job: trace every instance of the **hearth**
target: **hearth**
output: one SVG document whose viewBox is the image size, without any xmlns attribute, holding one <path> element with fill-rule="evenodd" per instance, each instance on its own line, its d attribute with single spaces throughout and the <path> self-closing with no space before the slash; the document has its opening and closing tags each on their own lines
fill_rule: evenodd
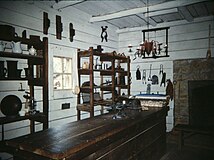
<svg viewBox="0 0 214 160">
<path fill-rule="evenodd" d="M 214 126 L 214 80 L 191 80 L 193 81 L 188 81 L 188 93 L 189 99 L 188 97 L 189 103 L 189 123 L 190 125 L 199 126 L 205 126 L 203 127 L 210 126 Z"/>
</svg>

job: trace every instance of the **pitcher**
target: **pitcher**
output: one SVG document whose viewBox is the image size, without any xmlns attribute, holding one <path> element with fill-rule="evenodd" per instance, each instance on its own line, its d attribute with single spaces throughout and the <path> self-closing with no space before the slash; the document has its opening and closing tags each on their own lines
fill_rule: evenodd
<svg viewBox="0 0 214 160">
<path fill-rule="evenodd" d="M 21 44 L 21 42 L 16 42 L 12 41 L 11 44 L 13 54 L 14 53 L 22 53 Z"/>
<path fill-rule="evenodd" d="M 3 51 L 5 50 L 6 45 L 7 44 L 2 42 L 4 41 L 0 41 L 0 51 L 4 52 Z"/>
<path fill-rule="evenodd" d="M 0 61 L 0 78 L 5 78 L 5 76 L 7 72 L 7 70 L 4 66 L 4 61 Z"/>
</svg>

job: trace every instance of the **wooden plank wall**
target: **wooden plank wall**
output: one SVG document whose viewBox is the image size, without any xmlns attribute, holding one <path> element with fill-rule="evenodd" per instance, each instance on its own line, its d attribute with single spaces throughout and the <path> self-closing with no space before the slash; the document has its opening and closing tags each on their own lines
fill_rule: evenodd
<svg viewBox="0 0 214 160">
<path fill-rule="evenodd" d="M 99 45 L 107 52 L 113 51 L 118 49 L 118 38 L 115 27 L 105 23 L 93 24 L 88 23 L 90 16 L 74 8 L 66 9 L 60 12 L 53 9 L 48 6 L 46 6 L 37 1 L 0 1 L 0 24 L 10 25 L 14 26 L 19 37 L 24 29 L 27 31 L 27 38 L 30 35 L 38 35 L 42 37 L 47 36 L 49 40 L 49 103 L 50 109 L 49 113 L 50 121 L 50 127 L 77 120 L 76 115 L 76 95 L 73 94 L 71 90 L 63 91 L 53 91 L 53 62 L 52 60 L 54 55 L 68 57 L 72 58 L 73 68 L 73 84 L 76 85 L 77 80 L 76 78 L 77 74 L 76 63 L 77 49 L 85 50 L 92 46 L 95 48 Z M 0 87 L 0 102 L 6 95 L 13 94 L 19 96 L 23 103 L 23 109 L 25 99 L 23 98 L 24 92 L 17 91 L 20 86 L 20 83 L 23 83 L 23 88 L 28 91 L 27 82 L 23 81 L 15 81 L 9 82 L 7 81 L 1 82 Z M 29 121 L 21 121 L 19 122 L 13 123 L 5 125 L 5 139 L 9 139 L 29 133 Z M 62 18 L 63 27 L 62 40 L 56 39 L 56 34 L 55 29 L 56 23 L 55 16 L 59 14 Z M 48 31 L 48 35 L 43 35 L 43 12 L 47 12 L 51 23 Z M 101 42 L 100 33 L 101 35 L 101 26 L 105 26 L 108 25 L 108 33 L 109 35 L 108 42 Z M 72 23 L 75 30 L 74 42 L 69 42 L 69 23 Z M 41 95 L 41 88 L 38 86 L 36 97 L 35 97 L 38 102 L 38 106 L 40 107 Z M 18 68 L 22 68 L 27 67 L 26 60 L 18 61 Z M 61 110 L 61 105 L 64 103 L 70 103 L 70 109 Z M 37 130 L 41 130 L 41 125 L 37 124 Z M 10 50 L 10 43 L 7 43 L 7 49 Z M 84 114 L 85 119 L 89 114 Z M 0 60 L 6 60 L 2 56 Z M 95 115 L 100 114 L 100 112 L 96 112 Z M 24 71 L 22 71 L 22 75 L 24 75 Z M 4 116 L 1 112 L 0 116 Z"/>
<path fill-rule="evenodd" d="M 136 80 L 136 69 L 139 64 L 141 73 L 143 69 L 146 69 L 147 77 L 148 78 L 150 64 L 152 64 L 152 75 L 156 74 L 159 78 L 159 84 L 162 78 L 163 77 L 159 76 L 159 72 L 160 64 L 163 64 L 163 69 L 166 74 L 166 78 L 173 80 L 173 60 L 181 59 L 198 58 L 205 58 L 206 56 L 208 45 L 208 34 L 209 24 L 211 24 L 211 42 L 212 58 L 214 55 L 213 51 L 214 45 L 214 40 L 213 42 L 214 32 L 214 19 L 211 15 L 211 17 L 205 17 L 196 19 L 192 22 L 182 21 L 174 23 L 171 22 L 156 26 L 156 28 L 163 27 L 170 27 L 169 32 L 169 52 L 170 58 L 150 59 L 144 59 L 138 58 L 133 61 L 134 55 L 136 49 L 142 41 L 142 30 L 147 28 L 137 29 L 130 29 L 118 30 L 119 36 L 119 52 L 123 52 L 131 56 L 131 73 L 132 77 L 131 94 L 137 94 L 141 92 L 145 93 L 147 87 L 146 84 L 142 84 L 142 81 Z M 174 101 L 170 101 L 170 110 L 167 117 L 167 131 L 171 131 L 174 124 L 173 110 L 174 108 Z M 160 85 L 151 85 L 151 93 L 157 93 L 165 94 L 166 87 L 160 87 Z M 133 44 L 133 52 L 129 53 L 127 45 Z"/>
</svg>

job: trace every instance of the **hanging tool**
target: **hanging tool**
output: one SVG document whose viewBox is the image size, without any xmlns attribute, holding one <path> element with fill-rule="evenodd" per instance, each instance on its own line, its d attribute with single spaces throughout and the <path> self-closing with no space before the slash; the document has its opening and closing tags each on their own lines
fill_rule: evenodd
<svg viewBox="0 0 214 160">
<path fill-rule="evenodd" d="M 162 86 L 163 83 L 165 88 L 166 83 L 166 73 L 164 72 L 162 76 L 162 78 L 160 86 Z"/>
<path fill-rule="evenodd" d="M 150 63 L 150 71 L 148 79 L 148 81 L 152 81 L 151 74 L 152 63 L 151 65 Z"/>
<path fill-rule="evenodd" d="M 142 83 L 145 84 L 146 84 L 146 70 L 144 68 L 142 78 Z"/>
<path fill-rule="evenodd" d="M 137 67 L 136 76 L 136 80 L 141 80 L 141 73 L 139 69 L 140 69 L 140 68 L 139 64 Z"/>
<path fill-rule="evenodd" d="M 163 64 L 160 64 L 160 68 L 159 75 L 162 74 L 163 74 Z"/>
<path fill-rule="evenodd" d="M 207 53 L 206 57 L 207 59 L 211 58 L 211 54 L 210 43 L 211 29 L 211 25 L 209 25 L 209 40 Z"/>
</svg>

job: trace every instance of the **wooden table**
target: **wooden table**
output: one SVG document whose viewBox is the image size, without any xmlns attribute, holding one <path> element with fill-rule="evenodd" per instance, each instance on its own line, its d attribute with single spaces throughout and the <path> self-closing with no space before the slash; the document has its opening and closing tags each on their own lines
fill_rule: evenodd
<svg viewBox="0 0 214 160">
<path fill-rule="evenodd" d="M 125 110 L 127 117 L 120 119 L 112 119 L 113 113 L 111 113 L 83 120 L 62 125 L 58 127 L 52 128 L 39 132 L 33 134 L 20 137 L 6 141 L 6 145 L 10 152 L 14 154 L 14 159 L 38 160 L 55 159 L 65 160 L 69 159 L 76 160 L 80 160 L 108 159 L 114 160 L 123 159 L 144 159 L 153 160 L 158 159 L 165 153 L 166 145 L 166 117 L 169 107 L 164 107 L 162 108 L 151 108 L 147 111 Z"/>
<path fill-rule="evenodd" d="M 178 138 L 177 142 L 178 144 L 178 148 L 181 150 L 184 145 L 185 139 L 187 139 L 193 135 L 197 134 L 202 135 L 208 135 L 212 137 L 214 137 L 214 126 L 196 126 L 185 124 L 178 124 L 174 127 L 175 131 L 178 131 Z M 192 146 L 197 147 L 207 149 L 214 150 L 213 145 L 208 147 L 206 146 L 196 145 L 194 145 Z M 212 143 L 212 141 L 209 142 Z"/>
</svg>

